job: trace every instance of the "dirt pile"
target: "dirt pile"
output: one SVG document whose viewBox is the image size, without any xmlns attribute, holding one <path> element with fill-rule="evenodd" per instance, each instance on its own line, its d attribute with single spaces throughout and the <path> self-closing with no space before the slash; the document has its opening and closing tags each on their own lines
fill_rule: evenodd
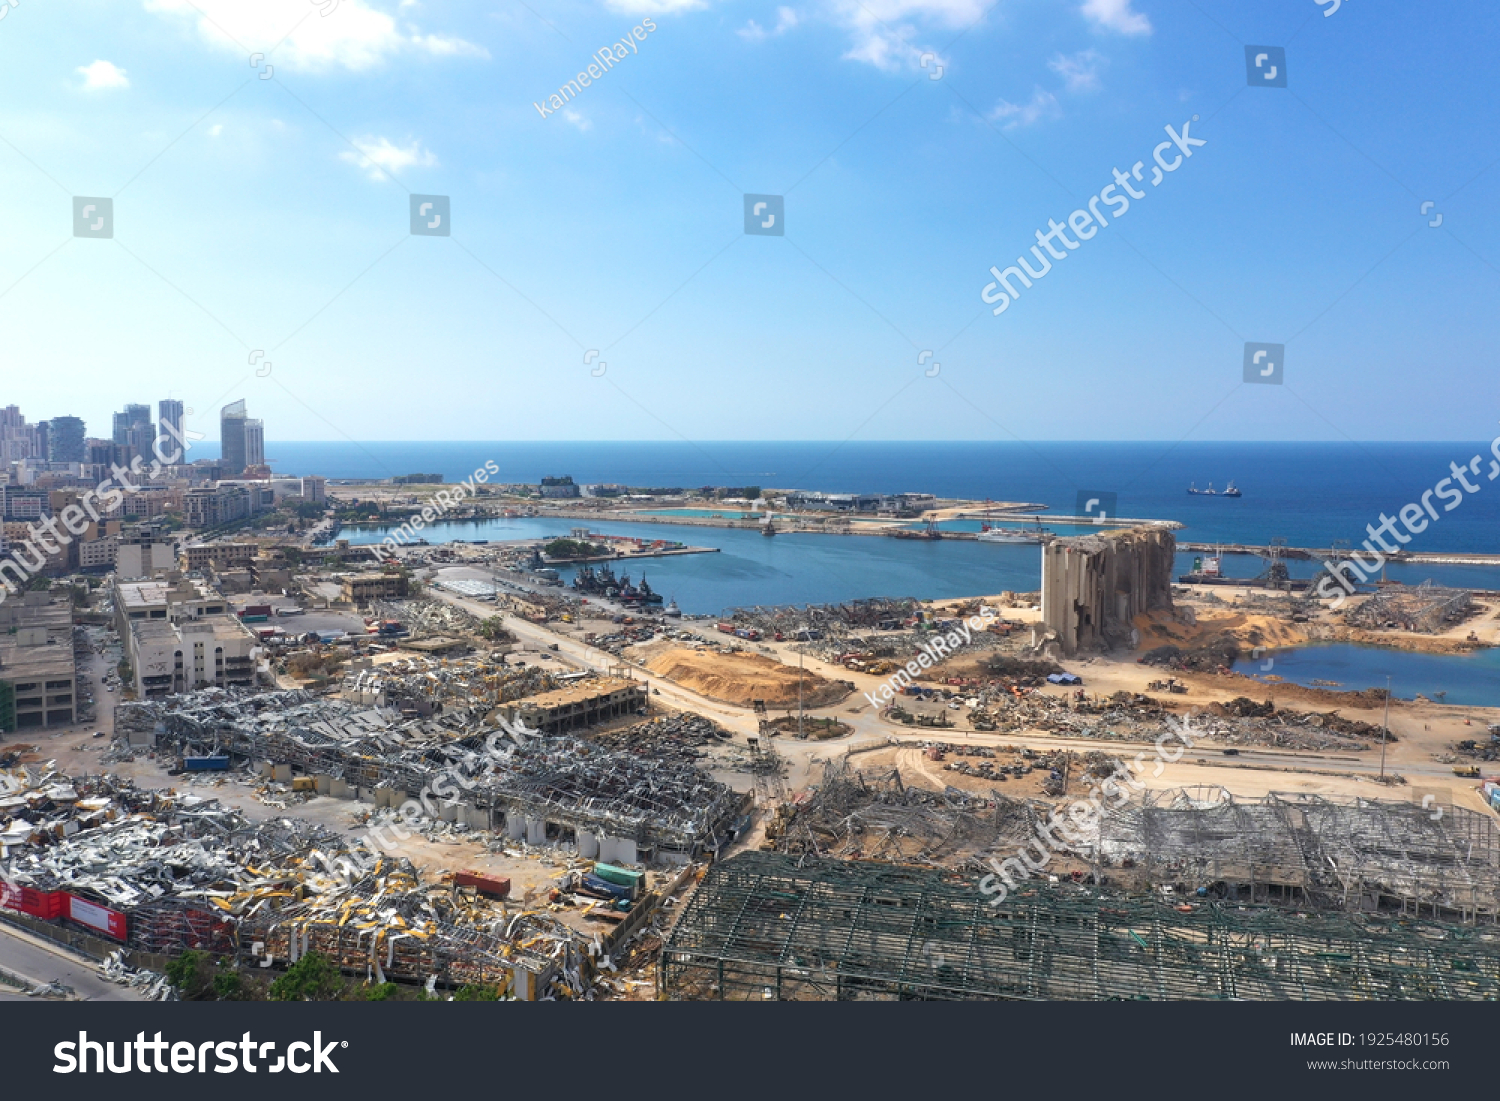
<svg viewBox="0 0 1500 1101">
<path fill-rule="evenodd" d="M 674 647 L 649 659 L 647 668 L 655 674 L 707 697 L 742 706 L 750 706 L 754 700 L 763 700 L 769 710 L 798 706 L 799 669 L 763 656 L 743 653 L 725 654 Z M 848 684 L 829 680 L 805 669 L 800 674 L 803 706 L 814 708 L 832 705 L 847 697 L 852 690 Z"/>
</svg>

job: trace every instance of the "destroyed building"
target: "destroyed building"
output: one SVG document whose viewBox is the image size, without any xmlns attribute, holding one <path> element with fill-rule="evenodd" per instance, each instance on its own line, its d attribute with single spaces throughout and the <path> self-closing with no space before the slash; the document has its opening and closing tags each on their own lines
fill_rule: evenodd
<svg viewBox="0 0 1500 1101">
<path fill-rule="evenodd" d="M 1042 610 L 1044 627 L 1059 644 L 1064 656 L 1071 657 L 1082 651 L 1104 649 L 1131 642 L 1132 620 L 1139 614 L 1172 607 L 1171 580 L 1176 544 L 1174 534 L 1164 527 L 1146 526 L 1092 535 L 1055 539 L 1043 548 L 1042 579 Z"/>
<path fill-rule="evenodd" d="M 407 860 L 387 857 L 366 874 L 351 861 L 345 841 L 327 828 L 288 818 L 252 823 L 237 811 L 195 796 L 143 790 L 111 776 L 79 779 L 18 769 L 0 773 L 0 905 L 21 925 L 54 925 L 86 933 L 107 945 L 118 945 L 157 965 L 191 948 L 261 966 L 288 965 L 312 950 L 322 953 L 344 972 L 372 981 L 493 986 L 515 1000 L 587 996 L 592 974 L 587 939 L 545 913 L 517 910 L 501 901 L 455 891 L 451 885 L 421 879 Z"/>
<path fill-rule="evenodd" d="M 994 907 L 975 880 L 938 869 L 751 852 L 713 865 L 662 948 L 659 988 L 668 999 L 689 1000 L 1492 1000 L 1500 995 L 1500 941 L 1489 930 L 1407 918 L 1366 915 L 1299 913 L 1149 895 L 1130 895 L 1067 884 L 1027 884 Z"/>
<path fill-rule="evenodd" d="M 732 837 L 747 800 L 694 765 L 648 758 L 571 738 L 504 734 L 457 710 L 430 719 L 408 718 L 395 711 L 292 692 L 209 692 L 118 707 L 115 727 L 135 740 L 153 740 L 159 749 L 185 756 L 231 755 L 313 778 L 319 793 L 395 808 L 416 799 L 425 814 L 537 843 L 575 845 L 580 856 L 629 863 L 682 863 L 700 853 L 716 851 Z"/>
</svg>

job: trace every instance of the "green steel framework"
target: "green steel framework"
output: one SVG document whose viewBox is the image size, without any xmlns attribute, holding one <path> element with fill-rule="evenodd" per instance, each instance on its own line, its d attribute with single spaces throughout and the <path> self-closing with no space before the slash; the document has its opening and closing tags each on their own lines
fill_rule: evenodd
<svg viewBox="0 0 1500 1101">
<path fill-rule="evenodd" d="M 1070 885 L 1028 884 L 994 908 L 971 879 L 932 869 L 750 852 L 715 865 L 693 895 L 661 954 L 660 988 L 670 999 L 783 1000 L 1493 1000 L 1500 996 L 1500 930 L 1387 917 L 1296 912 L 1204 902 L 1188 905 L 1147 895 L 1124 895 Z"/>
</svg>

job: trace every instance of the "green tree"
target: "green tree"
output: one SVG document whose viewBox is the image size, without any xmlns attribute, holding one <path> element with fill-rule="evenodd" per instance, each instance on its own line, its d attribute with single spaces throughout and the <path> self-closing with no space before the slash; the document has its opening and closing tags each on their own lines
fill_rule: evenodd
<svg viewBox="0 0 1500 1101">
<path fill-rule="evenodd" d="M 281 1001 L 333 1001 L 343 985 L 342 976 L 327 957 L 317 951 L 310 951 L 295 963 L 270 985 L 270 1000 Z"/>
<path fill-rule="evenodd" d="M 169 962 L 164 969 L 165 975 L 182 1000 L 195 1000 L 203 994 L 208 986 L 207 970 L 208 954 L 200 950 L 189 949 L 182 952 L 176 959 Z"/>
<path fill-rule="evenodd" d="M 462 987 L 454 993 L 453 1000 L 457 1002 L 480 1001 L 501 1001 L 500 991 L 498 986 L 477 985 L 471 984 Z"/>
</svg>

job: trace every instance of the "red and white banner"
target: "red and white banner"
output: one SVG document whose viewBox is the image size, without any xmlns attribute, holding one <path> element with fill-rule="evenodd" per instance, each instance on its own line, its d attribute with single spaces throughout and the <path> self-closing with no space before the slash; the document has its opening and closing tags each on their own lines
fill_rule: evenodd
<svg viewBox="0 0 1500 1101">
<path fill-rule="evenodd" d="M 122 942 L 127 939 L 127 919 L 125 914 L 98 905 L 76 896 L 68 895 L 68 916 L 71 920 L 90 927 Z"/>
</svg>

